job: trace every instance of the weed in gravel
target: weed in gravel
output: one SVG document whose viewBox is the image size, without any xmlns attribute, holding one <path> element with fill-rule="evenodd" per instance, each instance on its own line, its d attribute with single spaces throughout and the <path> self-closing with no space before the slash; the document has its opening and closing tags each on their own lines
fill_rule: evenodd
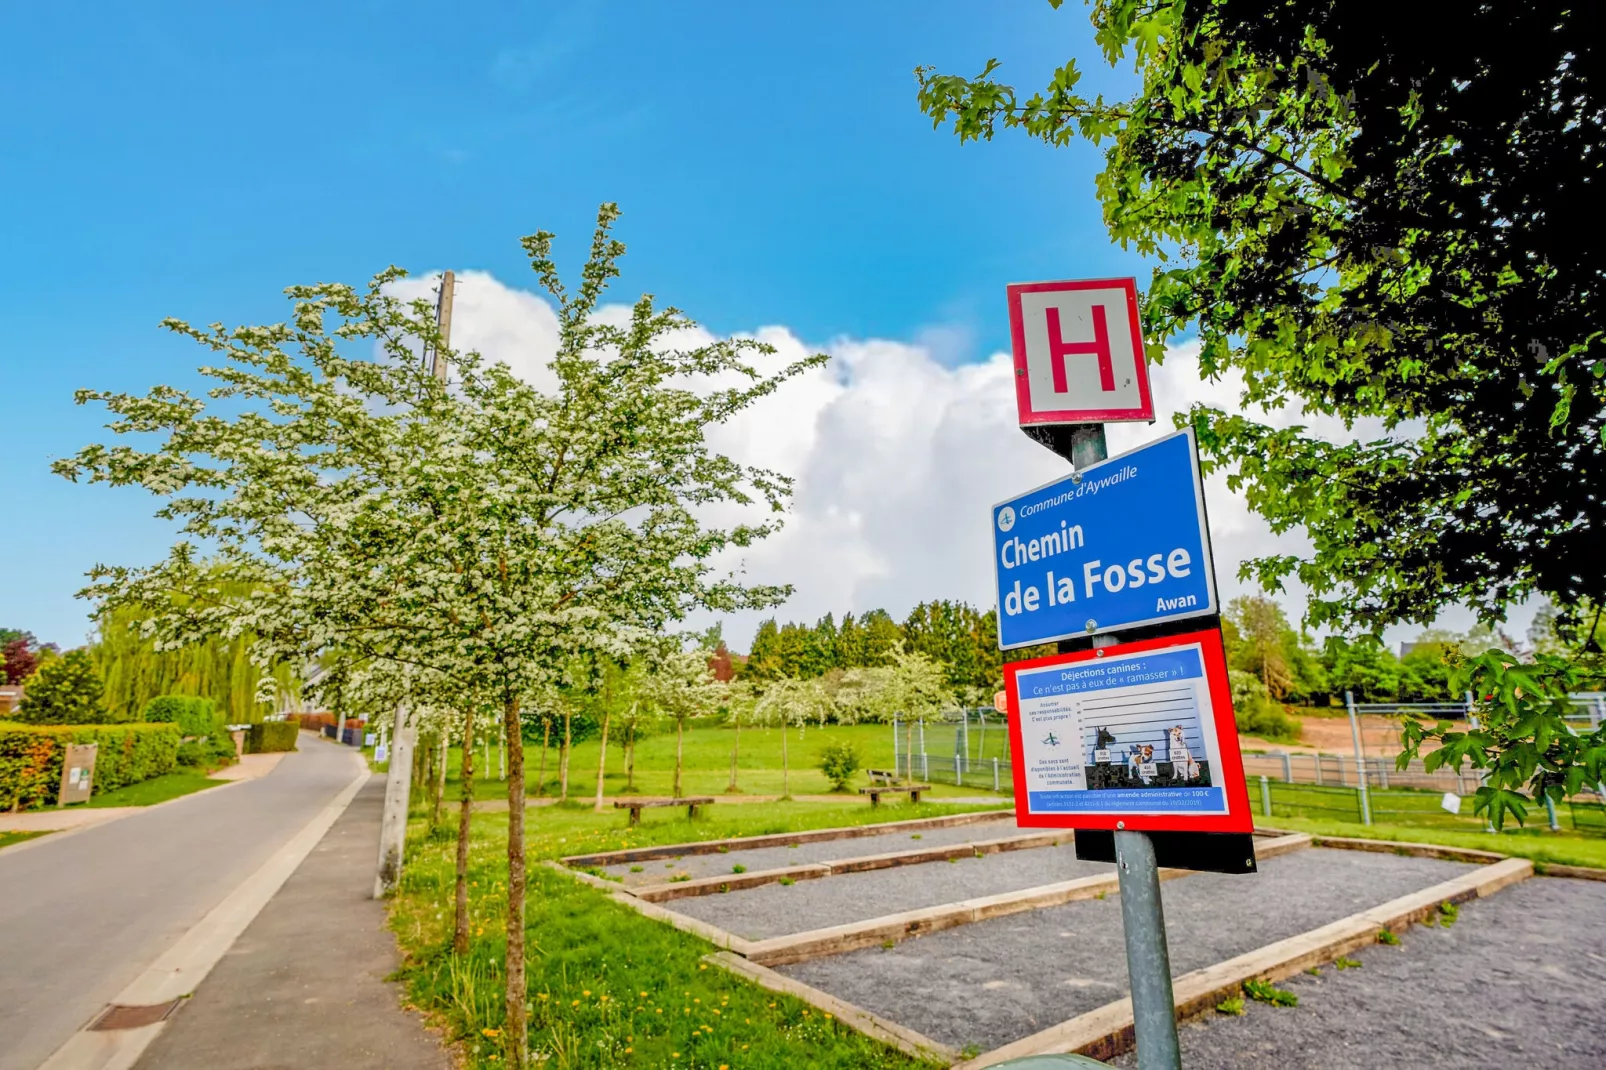
<svg viewBox="0 0 1606 1070">
<path fill-rule="evenodd" d="M 1313 966 L 1305 970 L 1305 973 L 1312 976 L 1320 976 L 1320 968 Z"/>
<path fill-rule="evenodd" d="M 716 848 L 718 853 L 724 854 L 729 852 L 729 847 L 725 845 L 721 845 Z"/>
<path fill-rule="evenodd" d="M 974 1059 L 981 1054 L 981 1048 L 979 1045 L 972 1043 L 961 1049 L 961 1057 L 966 1060 Z"/>
<path fill-rule="evenodd" d="M 1334 963 L 1337 969 L 1344 970 L 1358 968 L 1363 965 L 1361 961 L 1344 956 L 1340 956 Z"/>
<path fill-rule="evenodd" d="M 1298 996 L 1294 993 L 1278 988 L 1268 982 L 1252 978 L 1243 985 L 1244 994 L 1253 999 L 1276 1006 L 1293 1007 L 1298 1006 Z"/>
<path fill-rule="evenodd" d="M 736 874 L 740 874 L 746 872 L 747 866 L 740 864 L 734 864 L 731 871 Z"/>
<path fill-rule="evenodd" d="M 786 887 L 792 886 L 795 882 L 794 878 L 786 877 L 781 877 L 778 882 L 781 886 Z"/>
<path fill-rule="evenodd" d="M 1222 1001 L 1215 1007 L 1217 1013 L 1233 1016 L 1242 1016 L 1245 1012 L 1245 1005 L 1242 997 L 1233 997 Z"/>
<path fill-rule="evenodd" d="M 673 883 L 684 882 L 691 880 L 691 874 L 683 872 L 672 875 L 668 880 Z"/>
<path fill-rule="evenodd" d="M 1390 930 L 1385 929 L 1379 931 L 1377 938 L 1378 942 L 1390 946 L 1396 946 L 1400 944 L 1400 938 Z"/>
<path fill-rule="evenodd" d="M 922 834 L 917 833 L 915 834 L 911 834 L 911 840 L 918 840 L 922 839 Z"/>
<path fill-rule="evenodd" d="M 896 946 L 896 942 L 891 939 L 887 939 L 882 942 L 881 947 L 884 950 L 891 950 Z"/>
<path fill-rule="evenodd" d="M 1101 901 L 1105 899 L 1107 895 L 1107 893 L 1103 891 L 1100 891 L 1093 897 L 1097 900 Z"/>
<path fill-rule="evenodd" d="M 629 870 L 629 872 L 634 873 L 639 873 L 643 872 L 644 867 L 640 865 L 632 865 Z"/>
<path fill-rule="evenodd" d="M 1458 920 L 1459 908 L 1456 904 L 1446 901 L 1440 904 L 1438 908 L 1438 919 L 1441 925 L 1448 927 L 1452 925 Z"/>
</svg>

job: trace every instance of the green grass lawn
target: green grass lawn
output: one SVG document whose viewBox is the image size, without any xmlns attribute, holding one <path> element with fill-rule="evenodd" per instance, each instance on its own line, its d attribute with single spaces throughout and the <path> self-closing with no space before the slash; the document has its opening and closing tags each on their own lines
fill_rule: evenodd
<svg viewBox="0 0 1606 1070">
<path fill-rule="evenodd" d="M 181 770 L 103 793 L 97 792 L 83 805 L 91 808 L 153 805 L 225 783 L 210 779 L 202 771 Z"/>
<path fill-rule="evenodd" d="M 778 996 L 701 962 L 712 946 L 614 903 L 605 894 L 535 862 L 576 853 L 930 816 L 977 808 L 936 803 L 894 804 L 874 811 L 855 797 L 852 801 L 760 803 L 710 808 L 705 817 L 689 822 L 682 811 L 649 811 L 638 828 L 627 828 L 625 815 L 612 810 L 599 814 L 576 804 L 530 810 L 526 832 L 530 869 L 527 926 L 531 1045 L 545 1067 L 832 1068 L 913 1068 L 928 1065 L 870 1040 L 793 998 Z M 461 1041 L 474 1067 L 496 1067 L 503 1001 L 498 967 L 505 949 L 505 814 L 483 813 L 474 817 L 470 857 L 472 948 L 463 960 L 450 953 L 455 824 L 431 832 L 419 817 L 410 824 L 410 854 L 390 921 L 408 960 L 400 972 L 413 1001 L 433 1014 L 451 1039 Z"/>
<path fill-rule="evenodd" d="M 0 849 L 49 834 L 49 831 L 0 831 Z"/>
<path fill-rule="evenodd" d="M 742 794 L 780 795 L 788 784 L 792 795 L 823 794 L 831 791 L 830 781 L 817 769 L 818 753 L 829 743 L 845 740 L 858 746 L 865 768 L 891 769 L 893 757 L 891 725 L 835 725 L 791 730 L 787 745 L 790 781 L 783 781 L 780 728 L 742 728 L 739 734 L 737 786 Z M 622 749 L 616 736 L 610 738 L 604 790 L 609 797 L 623 794 L 668 795 L 672 790 L 676 740 L 672 729 L 637 741 L 633 785 L 627 785 Z M 700 795 L 725 793 L 730 782 L 731 751 L 739 733 L 724 727 L 698 727 L 685 733 L 682 793 Z M 599 761 L 599 740 L 576 743 L 570 763 L 570 797 L 594 798 Z M 542 748 L 539 742 L 526 746 L 526 786 L 531 796 L 559 793 L 558 747 L 547 747 L 544 784 L 537 785 L 542 769 Z M 475 747 L 475 797 L 484 799 L 505 798 L 506 784 L 497 778 L 497 750 L 492 739 L 487 766 L 485 748 Z M 972 761 L 989 763 L 994 755 L 1007 761 L 1007 738 L 997 726 L 988 727 L 984 760 L 980 736 L 973 723 L 970 738 Z M 927 727 L 927 749 L 930 756 L 952 755 L 955 743 L 953 726 Z M 975 796 L 990 793 L 990 787 L 944 785 L 934 770 L 933 797 Z M 448 762 L 448 794 L 455 799 L 461 764 L 461 748 L 451 747 Z M 862 770 L 853 780 L 853 789 L 869 783 Z M 1008 792 L 1007 774 L 1001 786 Z"/>
</svg>

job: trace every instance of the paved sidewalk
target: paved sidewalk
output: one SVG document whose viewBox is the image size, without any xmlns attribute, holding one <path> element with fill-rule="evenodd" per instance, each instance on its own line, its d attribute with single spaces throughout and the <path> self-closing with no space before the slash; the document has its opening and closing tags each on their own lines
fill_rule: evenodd
<svg viewBox="0 0 1606 1070">
<path fill-rule="evenodd" d="M 137 1070 L 257 1070 L 264 1068 L 393 1068 L 397 1070 L 448 1070 L 449 1055 L 415 1015 L 401 1008 L 401 987 L 384 981 L 400 962 L 394 939 L 385 925 L 385 905 L 370 898 L 385 780 L 376 775 L 361 789 L 344 814 L 173 1017 L 136 1065 Z"/>
<path fill-rule="evenodd" d="M 132 812 L 109 823 L 44 837 L 0 851 L 0 1070 L 34 1070 L 247 880 L 351 784 L 359 767 L 353 756 L 304 736 L 298 752 L 288 754 L 271 774 L 255 780 L 213 788 Z"/>
</svg>

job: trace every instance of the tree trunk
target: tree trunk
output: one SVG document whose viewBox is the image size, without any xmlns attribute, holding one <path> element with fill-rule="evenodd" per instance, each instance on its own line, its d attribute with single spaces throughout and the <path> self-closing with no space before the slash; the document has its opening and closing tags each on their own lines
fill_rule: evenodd
<svg viewBox="0 0 1606 1070">
<path fill-rule="evenodd" d="M 609 725 L 611 710 L 604 706 L 604 717 L 601 729 L 601 743 L 594 809 L 597 813 L 604 810 L 604 785 Z"/>
<path fill-rule="evenodd" d="M 459 956 L 467 954 L 469 942 L 467 876 L 473 797 L 473 723 L 474 715 L 471 707 L 463 716 L 460 800 L 455 866 L 455 901 L 454 950 Z"/>
<path fill-rule="evenodd" d="M 626 781 L 625 792 L 635 792 L 634 778 L 634 767 L 636 732 L 636 725 L 634 719 L 627 729 L 625 763 Z"/>
<path fill-rule="evenodd" d="M 683 719 L 677 717 L 677 745 L 672 794 L 674 798 L 682 798 L 683 725 Z"/>
<path fill-rule="evenodd" d="M 569 794 L 569 769 L 572 740 L 572 711 L 566 708 L 564 714 L 564 736 L 560 750 L 559 763 L 560 785 L 560 802 L 566 802 Z"/>
<path fill-rule="evenodd" d="M 740 719 L 733 721 L 735 732 L 731 757 L 730 776 L 726 791 L 730 793 L 736 793 L 740 791 L 738 784 L 738 767 Z"/>
<path fill-rule="evenodd" d="M 525 792 L 523 751 L 518 696 L 506 700 L 504 707 L 504 733 L 509 753 L 508 814 L 507 948 L 505 970 L 505 1014 L 503 1034 L 507 1065 L 512 1070 L 525 1070 L 527 1063 L 527 1038 L 525 958 L 525 919 L 526 877 L 524 822 L 525 818 Z"/>
<path fill-rule="evenodd" d="M 544 794 L 544 774 L 548 751 L 551 724 L 550 719 L 543 717 L 543 737 L 541 757 L 538 769 L 538 781 L 535 794 L 539 797 Z"/>
<path fill-rule="evenodd" d="M 449 737 L 447 729 L 444 724 L 440 732 L 435 773 L 432 785 L 432 806 L 430 824 L 432 830 L 439 827 L 442 817 L 447 775 L 447 765 L 449 757 Z"/>
</svg>

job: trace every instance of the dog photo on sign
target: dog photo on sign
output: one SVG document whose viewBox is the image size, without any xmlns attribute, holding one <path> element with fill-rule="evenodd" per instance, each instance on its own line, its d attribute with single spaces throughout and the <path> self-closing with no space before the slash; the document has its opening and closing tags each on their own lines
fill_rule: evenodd
<svg viewBox="0 0 1606 1070">
<path fill-rule="evenodd" d="M 1133 788 L 1210 787 L 1209 763 L 1194 756 L 1206 753 L 1197 709 L 1190 689 L 1160 686 L 1140 695 L 1127 694 L 1106 700 L 1090 697 L 1082 701 L 1083 723 L 1089 726 L 1082 741 L 1092 760 L 1085 768 L 1087 787 L 1092 790 Z"/>
</svg>

